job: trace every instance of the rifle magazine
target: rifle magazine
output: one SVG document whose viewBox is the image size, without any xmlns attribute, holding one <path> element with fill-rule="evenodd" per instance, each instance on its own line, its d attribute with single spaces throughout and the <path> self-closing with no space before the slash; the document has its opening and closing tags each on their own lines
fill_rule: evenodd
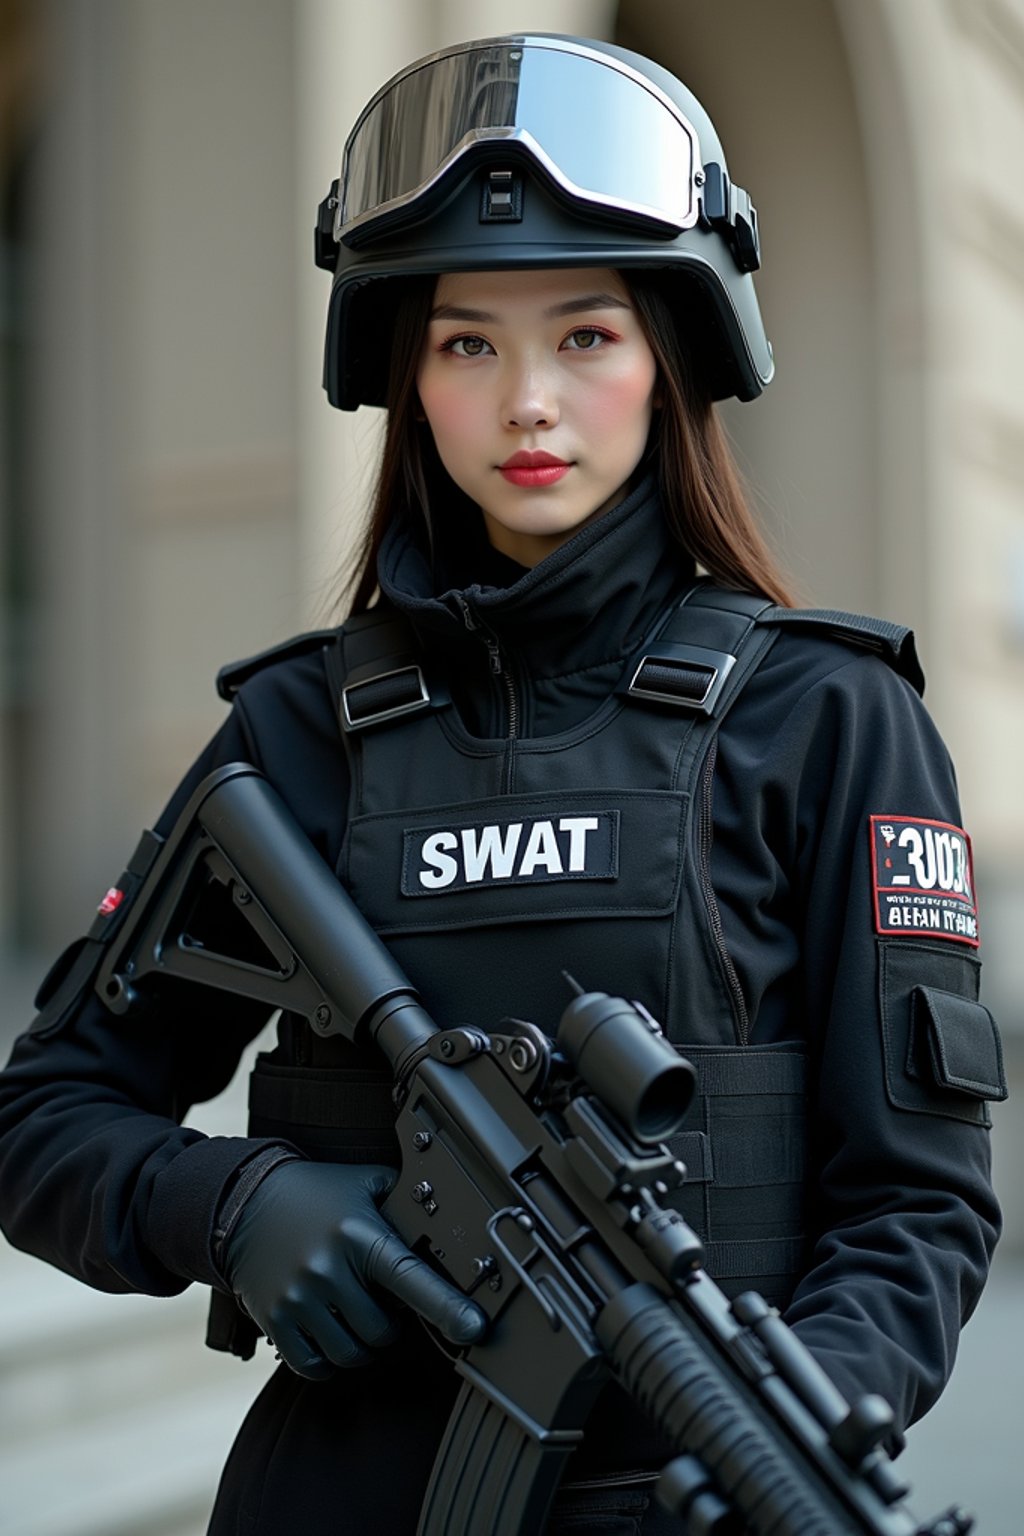
<svg viewBox="0 0 1024 1536">
<path fill-rule="evenodd" d="M 495 1536 L 520 1536 L 524 1532 L 542 1530 L 552 1499 L 561 1481 L 567 1459 L 581 1435 L 574 1431 L 549 1431 L 539 1439 L 470 1382 L 464 1380 L 448 1423 L 421 1511 L 417 1536 L 466 1536 L 485 1530 Z"/>
</svg>

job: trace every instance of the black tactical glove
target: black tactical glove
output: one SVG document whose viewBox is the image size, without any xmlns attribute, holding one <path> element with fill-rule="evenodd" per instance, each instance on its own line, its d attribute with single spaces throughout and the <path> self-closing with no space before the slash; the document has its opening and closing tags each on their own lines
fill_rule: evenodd
<svg viewBox="0 0 1024 1536">
<path fill-rule="evenodd" d="M 383 1166 L 355 1166 L 293 1160 L 270 1171 L 245 1202 L 222 1246 L 222 1270 L 232 1290 L 290 1368 L 314 1381 L 331 1375 L 335 1367 L 351 1367 L 368 1361 L 371 1349 L 392 1343 L 400 1331 L 392 1302 L 405 1302 L 456 1345 L 470 1344 L 482 1335 L 487 1321 L 480 1309 L 412 1253 L 376 1208 L 395 1184 L 395 1171 Z"/>
</svg>

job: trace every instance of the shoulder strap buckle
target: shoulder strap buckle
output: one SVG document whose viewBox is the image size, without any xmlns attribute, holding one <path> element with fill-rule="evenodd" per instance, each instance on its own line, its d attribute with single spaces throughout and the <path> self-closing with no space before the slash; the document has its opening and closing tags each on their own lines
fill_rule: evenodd
<svg viewBox="0 0 1024 1536">
<path fill-rule="evenodd" d="M 727 678 L 737 662 L 734 654 L 705 647 L 661 640 L 643 654 L 621 691 L 632 696 L 712 716 Z"/>
<path fill-rule="evenodd" d="M 712 718 L 727 707 L 726 685 L 732 676 L 729 692 L 734 694 L 737 683 L 742 686 L 746 671 L 756 665 L 762 651 L 744 647 L 761 612 L 771 606 L 768 599 L 745 592 L 717 587 L 705 577 L 695 582 L 677 605 L 670 609 L 636 660 L 631 660 L 615 692 Z M 741 655 L 745 658 L 743 667 L 734 672 Z"/>
<path fill-rule="evenodd" d="M 418 662 L 411 660 L 382 671 L 373 663 L 356 668 L 347 678 L 340 691 L 340 723 L 345 732 L 357 731 L 431 707 L 433 701 L 422 668 Z"/>
<path fill-rule="evenodd" d="M 328 678 L 341 731 L 346 736 L 422 711 L 444 709 L 451 701 L 447 689 L 432 678 L 429 683 L 419 656 L 415 632 L 409 620 L 384 603 L 348 619 L 340 634 L 338 643 L 326 652 Z"/>
</svg>

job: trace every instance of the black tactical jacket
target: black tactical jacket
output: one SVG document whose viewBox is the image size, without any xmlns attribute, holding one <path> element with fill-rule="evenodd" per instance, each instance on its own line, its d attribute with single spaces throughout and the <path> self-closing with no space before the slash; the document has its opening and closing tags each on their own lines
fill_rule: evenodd
<svg viewBox="0 0 1024 1536">
<path fill-rule="evenodd" d="M 904 1426 L 930 1407 L 951 1370 L 960 1326 L 977 1301 L 999 1226 L 990 1180 L 986 1098 L 1002 1094 L 997 1042 L 988 1013 L 976 1002 L 978 962 L 973 930 L 928 926 L 957 904 L 897 892 L 963 874 L 956 785 L 948 756 L 914 689 L 880 658 L 803 626 L 785 626 L 720 727 L 701 829 L 724 946 L 723 1011 L 712 1038 L 735 1048 L 801 1041 L 810 1060 L 809 1259 L 787 1317 L 846 1393 L 883 1392 Z M 19 1041 L 0 1084 L 0 1215 L 10 1240 L 104 1290 L 172 1294 L 192 1280 L 220 1286 L 210 1247 L 219 1204 L 246 1162 L 268 1145 L 263 1137 L 208 1138 L 177 1123 L 191 1105 L 221 1091 L 266 1010 L 179 987 L 152 995 L 145 1016 L 114 1017 L 89 993 Z M 414 537 L 398 530 L 385 543 L 380 566 L 383 594 L 412 620 L 430 670 L 449 684 L 462 727 L 475 738 L 507 740 L 512 679 L 519 737 L 530 742 L 578 727 L 602 704 L 653 623 L 693 579 L 667 538 L 655 498 L 642 489 L 528 573 L 483 547 L 472 526 L 457 528 L 466 567 L 437 575 Z M 227 720 L 178 788 L 157 828 L 166 833 L 197 782 L 215 766 L 244 759 L 265 772 L 332 867 L 344 859 L 350 784 L 319 648 L 260 667 L 238 692 Z M 471 998 L 482 1026 L 521 1012 L 517 952 L 499 925 L 465 935 L 457 928 L 430 936 L 438 960 L 418 976 L 415 944 L 399 955 L 438 1017 L 450 1017 L 446 969 L 460 1016 Z M 635 995 L 626 954 L 597 952 L 582 921 L 565 920 L 567 964 L 590 988 Z M 674 1019 L 675 1038 L 709 1041 L 706 1022 Z M 705 937 L 688 923 L 676 936 L 679 965 Z"/>
</svg>

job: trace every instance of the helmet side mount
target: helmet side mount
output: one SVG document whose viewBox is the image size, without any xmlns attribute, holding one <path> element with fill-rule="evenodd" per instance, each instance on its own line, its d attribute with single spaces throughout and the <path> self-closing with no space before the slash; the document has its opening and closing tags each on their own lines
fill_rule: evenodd
<svg viewBox="0 0 1024 1536">
<path fill-rule="evenodd" d="M 739 271 L 747 273 L 760 269 L 760 242 L 756 210 L 747 191 L 732 183 L 724 166 L 709 161 L 697 174 L 698 183 L 703 183 L 701 198 L 701 222 L 720 233 L 728 244 Z"/>
<path fill-rule="evenodd" d="M 317 267 L 334 273 L 338 265 L 339 247 L 334 235 L 335 217 L 339 201 L 340 189 L 339 177 L 332 181 L 328 194 L 319 205 L 316 224 L 314 230 L 314 260 Z"/>
</svg>

